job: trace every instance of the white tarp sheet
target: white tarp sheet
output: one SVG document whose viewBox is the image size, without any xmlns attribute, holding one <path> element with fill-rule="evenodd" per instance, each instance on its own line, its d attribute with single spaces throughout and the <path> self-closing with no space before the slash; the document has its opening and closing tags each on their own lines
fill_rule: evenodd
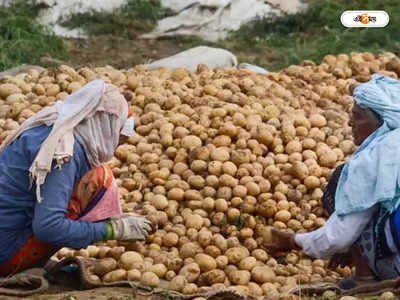
<svg viewBox="0 0 400 300">
<path fill-rule="evenodd" d="M 228 51 L 223 49 L 209 47 L 203 46 L 199 46 L 179 53 L 170 57 L 169 57 L 155 61 L 147 65 L 148 69 L 152 70 L 161 67 L 167 67 L 171 69 L 180 68 L 184 68 L 191 71 L 196 71 L 199 64 L 206 64 L 211 68 L 236 67 L 238 63 L 235 55 Z"/>
<path fill-rule="evenodd" d="M 160 0 L 162 6 L 170 9 L 175 12 L 180 12 L 184 9 L 188 8 L 194 4 L 201 2 L 206 5 L 211 6 L 220 6 L 220 3 L 225 1 L 223 0 L 207 0 L 203 1 L 195 0 Z M 303 0 L 265 0 L 264 2 L 271 5 L 271 6 L 280 10 L 285 13 L 295 13 L 302 9 L 305 5 Z"/>
<path fill-rule="evenodd" d="M 79 29 L 70 30 L 59 25 L 59 22 L 74 14 L 96 11 L 97 12 L 104 11 L 111 12 L 126 3 L 126 0 L 109 0 L 105 1 L 99 0 L 61 0 L 63 1 L 55 0 L 36 0 L 36 4 L 44 4 L 47 8 L 40 10 L 38 21 L 42 24 L 50 26 L 55 34 L 58 35 L 70 37 L 82 37 L 85 35 L 83 31 Z"/>
<path fill-rule="evenodd" d="M 245 69 L 250 70 L 256 73 L 264 74 L 268 74 L 269 72 L 265 69 L 261 67 L 254 65 L 246 63 L 241 63 L 238 65 L 238 69 Z"/>
<path fill-rule="evenodd" d="M 179 12 L 188 7 L 198 2 L 198 0 L 185 0 L 187 1 L 181 0 L 160 0 L 162 6 L 166 8 L 168 8 L 175 12 Z"/>
<path fill-rule="evenodd" d="M 126 3 L 126 0 L 105 0 L 107 1 L 99 0 L 36 0 L 32 3 L 41 7 L 38 18 L 39 23 L 47 26 L 57 35 L 68 37 L 84 37 L 85 33 L 80 29 L 75 29 L 71 30 L 67 28 L 60 26 L 59 23 L 74 14 L 96 11 L 103 11 L 110 12 L 122 6 Z M 0 0 L 0 6 L 4 5 L 8 5 L 17 0 Z"/>
<path fill-rule="evenodd" d="M 148 34 L 142 35 L 142 38 L 152 39 L 161 37 L 176 36 L 196 36 L 209 41 L 215 41 L 226 38 L 227 34 L 231 31 L 238 30 L 242 25 L 251 21 L 258 17 L 267 17 L 271 14 L 294 13 L 307 6 L 296 0 L 199 0 L 191 0 L 187 1 L 171 0 L 161 0 L 162 5 L 171 9 L 178 13 L 178 14 L 159 21 L 155 30 Z"/>
<path fill-rule="evenodd" d="M 211 68 L 225 68 L 236 67 L 240 69 L 245 69 L 250 70 L 256 73 L 264 74 L 268 74 L 269 72 L 263 68 L 258 66 L 246 63 L 242 63 L 238 65 L 238 61 L 235 55 L 225 49 L 215 48 L 204 46 L 199 46 L 179 53 L 175 55 L 152 62 L 146 65 L 150 71 L 162 67 L 166 67 L 170 69 L 183 68 L 195 72 L 199 64 L 205 64 Z"/>
<path fill-rule="evenodd" d="M 306 8 L 307 6 L 304 2 L 303 0 L 266 0 L 266 2 L 270 4 L 272 7 L 277 8 L 281 11 L 285 13 L 292 14 L 299 12 L 301 10 Z"/>
<path fill-rule="evenodd" d="M 277 13 L 284 12 L 293 13 L 298 11 L 305 6 L 297 0 L 160 0 L 162 5 L 176 12 L 176 15 L 160 20 L 156 29 L 151 33 L 141 36 L 144 38 L 155 38 L 169 36 L 175 36 L 186 35 L 197 36 L 206 40 L 213 41 L 225 38 L 228 32 L 236 30 L 242 25 L 252 20 L 257 17 L 266 17 L 271 13 Z M 42 24 L 49 27 L 56 35 L 68 37 L 86 37 L 85 32 L 81 29 L 68 29 L 58 24 L 73 14 L 97 11 L 111 12 L 123 6 L 127 0 L 31 0 L 37 5 L 41 6 L 38 21 Z M 0 6 L 9 4 L 18 0 L 0 0 Z"/>
<path fill-rule="evenodd" d="M 274 11 L 278 14 L 279 10 L 272 9 L 270 5 L 266 4 L 263 0 L 223 0 L 219 1 L 199 0 L 198 1 L 182 11 L 177 15 L 160 20 L 155 30 L 151 33 L 143 35 L 142 38 L 154 38 L 170 36 L 197 36 L 205 40 L 212 41 L 216 41 L 225 38 L 230 31 L 238 30 L 240 26 L 252 20 L 257 17 L 265 16 Z"/>
</svg>

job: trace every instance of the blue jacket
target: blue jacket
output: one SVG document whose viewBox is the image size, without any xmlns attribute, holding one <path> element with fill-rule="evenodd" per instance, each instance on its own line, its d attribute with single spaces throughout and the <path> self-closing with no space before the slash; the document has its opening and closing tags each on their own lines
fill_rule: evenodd
<svg viewBox="0 0 400 300">
<path fill-rule="evenodd" d="M 0 154 L 0 265 L 14 256 L 19 249 L 23 246 L 32 235 L 43 242 L 63 247 L 84 248 L 93 243 L 105 239 L 106 235 L 106 226 L 105 222 L 93 223 L 66 219 L 65 215 L 74 186 L 83 175 L 89 171 L 83 147 L 75 140 L 73 157 L 70 162 L 64 164 L 61 169 L 53 169 L 47 176 L 45 182 L 41 187 L 42 202 L 37 204 L 35 184 L 29 189 L 29 169 L 42 143 L 51 131 L 51 127 L 43 125 L 26 131 Z"/>
</svg>

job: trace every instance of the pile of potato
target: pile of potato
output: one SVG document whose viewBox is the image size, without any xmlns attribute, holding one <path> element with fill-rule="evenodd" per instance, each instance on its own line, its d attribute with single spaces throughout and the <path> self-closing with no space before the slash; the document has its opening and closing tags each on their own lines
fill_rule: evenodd
<svg viewBox="0 0 400 300">
<path fill-rule="evenodd" d="M 56 255 L 60 258 L 73 255 L 100 259 L 91 270 L 93 280 L 108 282 L 123 280 L 141 281 L 145 285 L 157 286 L 162 278 L 169 281 L 169 288 L 185 294 L 195 293 L 204 287 L 219 288 L 228 287 L 257 296 L 279 297 L 279 292 L 300 284 L 321 281 L 334 281 L 351 272 L 348 267 L 331 271 L 326 268 L 326 261 L 305 257 L 301 252 L 281 253 L 268 253 L 262 247 L 263 236 L 268 226 L 299 233 L 314 230 L 325 223 L 321 202 L 323 190 L 335 167 L 347 160 L 355 150 L 348 121 L 352 103 L 350 88 L 354 84 L 367 81 L 372 73 L 379 72 L 396 78 L 400 72 L 400 59 L 388 52 L 378 56 L 367 53 L 351 53 L 350 55 L 326 56 L 320 66 L 308 60 L 297 66 L 291 66 L 281 72 L 262 75 L 239 69 L 210 69 L 202 64 L 194 74 L 184 69 L 169 70 L 165 68 L 149 71 L 141 65 L 128 70 L 116 70 L 111 67 L 74 69 L 65 65 L 40 73 L 34 70 L 14 77 L 0 79 L 0 140 L 4 138 L 22 122 L 44 107 L 64 98 L 95 78 L 101 78 L 120 87 L 122 91 L 131 93 L 135 117 L 136 132 L 125 145 L 120 146 L 109 163 L 121 189 L 123 210 L 127 212 L 137 212 L 148 216 L 158 229 L 145 243 L 127 243 L 110 241 L 79 250 L 63 249 Z"/>
</svg>

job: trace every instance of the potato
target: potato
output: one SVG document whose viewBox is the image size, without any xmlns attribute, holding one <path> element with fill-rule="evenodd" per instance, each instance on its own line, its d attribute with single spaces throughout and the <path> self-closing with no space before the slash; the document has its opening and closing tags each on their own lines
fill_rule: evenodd
<svg viewBox="0 0 400 300">
<path fill-rule="evenodd" d="M 142 276 L 141 272 L 140 271 L 135 269 L 130 269 L 132 270 L 127 271 L 127 280 L 132 281 L 140 281 L 140 280 Z"/>
<path fill-rule="evenodd" d="M 200 286 L 208 286 L 220 283 L 224 283 L 226 279 L 226 275 L 225 275 L 224 271 L 216 269 L 217 270 L 212 270 L 201 274 L 198 281 Z"/>
<path fill-rule="evenodd" d="M 16 85 L 11 83 L 2 83 L 4 84 L 0 84 L 0 97 L 4 99 L 13 94 L 17 94 L 22 92 L 20 88 Z"/>
<path fill-rule="evenodd" d="M 85 258 L 89 258 L 90 256 L 89 252 L 85 249 L 82 249 L 74 252 L 74 256 L 77 256 Z"/>
<path fill-rule="evenodd" d="M 298 161 L 293 164 L 292 171 L 294 175 L 295 176 L 301 180 L 303 180 L 309 175 L 309 171 L 306 165 L 302 162 L 301 162 Z"/>
<path fill-rule="evenodd" d="M 121 255 L 118 263 L 120 267 L 126 270 L 130 270 L 134 268 L 138 263 L 142 263 L 143 262 L 143 258 L 142 257 L 139 253 L 132 251 L 128 251 L 126 252 L 125 252 Z"/>
<path fill-rule="evenodd" d="M 275 274 L 273 270 L 270 267 L 266 266 L 257 266 L 253 268 L 251 272 L 251 276 L 254 281 L 261 284 L 268 282 L 273 282 L 275 278 Z"/>
<path fill-rule="evenodd" d="M 249 256 L 250 253 L 249 252 L 246 248 L 242 247 L 232 247 L 225 252 L 225 254 L 228 258 L 229 263 L 236 264 L 238 264 L 240 261 Z"/>
<path fill-rule="evenodd" d="M 302 150 L 302 145 L 299 141 L 295 140 L 291 141 L 286 145 L 285 150 L 287 154 L 292 154 L 297 152 L 301 152 Z"/>
<path fill-rule="evenodd" d="M 67 92 L 71 94 L 76 92 L 77 91 L 82 87 L 80 83 L 75 81 L 76 82 L 71 82 L 69 85 L 68 83 Z"/>
<path fill-rule="evenodd" d="M 252 251 L 251 255 L 257 260 L 262 262 L 266 262 L 268 258 L 268 255 L 265 250 L 261 249 L 256 249 Z"/>
<path fill-rule="evenodd" d="M 385 292 L 381 294 L 379 298 L 379 300 L 392 300 L 396 299 L 396 296 L 391 292 Z"/>
<path fill-rule="evenodd" d="M 224 236 L 223 236 L 219 234 L 215 234 L 213 237 L 212 243 L 218 247 L 221 251 L 225 252 L 227 250 L 228 246 L 227 241 Z"/>
<path fill-rule="evenodd" d="M 186 149 L 192 149 L 197 147 L 201 147 L 202 146 L 202 142 L 200 138 L 196 136 L 192 135 L 187 135 L 189 136 L 186 136 L 182 139 L 181 146 Z"/>
<path fill-rule="evenodd" d="M 168 247 L 176 246 L 179 240 L 179 235 L 174 232 L 168 232 L 163 238 L 163 244 Z"/>
<path fill-rule="evenodd" d="M 149 268 L 150 272 L 151 272 L 157 275 L 158 278 L 163 278 L 167 272 L 168 271 L 166 266 L 163 264 L 162 264 L 158 263 L 160 264 L 155 264 L 153 265 Z"/>
<path fill-rule="evenodd" d="M 104 275 L 103 280 L 106 283 L 110 283 L 114 282 L 123 281 L 127 279 L 127 271 L 123 269 L 116 269 L 118 270 L 111 271 Z"/>
<path fill-rule="evenodd" d="M 102 259 L 105 258 L 108 253 L 108 252 L 111 248 L 106 246 L 103 246 L 99 247 L 99 249 L 98 258 Z"/>
<path fill-rule="evenodd" d="M 206 272 L 215 269 L 217 266 L 216 262 L 214 258 L 206 254 L 199 253 L 194 258 L 199 267 L 202 272 Z"/>
<path fill-rule="evenodd" d="M 176 258 L 169 259 L 167 262 L 167 268 L 170 270 L 174 270 L 172 271 L 178 272 L 181 268 L 183 264 L 183 260 L 181 258 L 175 257 Z"/>
<path fill-rule="evenodd" d="M 259 285 L 253 282 L 249 282 L 248 285 L 250 295 L 257 296 L 261 296 L 263 295 L 263 291 Z"/>
<path fill-rule="evenodd" d="M 185 226 L 188 228 L 192 228 L 195 229 L 200 230 L 204 223 L 204 221 L 202 217 L 198 215 L 191 215 L 190 218 L 186 218 L 185 222 Z"/>
<path fill-rule="evenodd" d="M 200 275 L 201 271 L 199 265 L 196 263 L 191 263 L 186 265 L 179 271 L 179 275 L 183 276 L 189 283 L 196 282 L 196 281 Z"/>
<path fill-rule="evenodd" d="M 216 256 L 215 260 L 217 264 L 217 266 L 219 269 L 223 269 L 227 266 L 229 262 L 227 257 L 223 255 L 221 255 L 217 257 Z"/>
<path fill-rule="evenodd" d="M 105 258 L 101 260 L 97 260 L 94 264 L 93 272 L 95 275 L 102 276 L 116 269 L 117 267 L 117 262 L 115 259 L 111 258 Z"/>
<path fill-rule="evenodd" d="M 230 157 L 230 155 L 228 151 L 222 147 L 220 147 L 212 150 L 210 154 L 210 158 L 215 161 L 223 162 L 227 161 Z M 222 165 L 221 166 L 222 168 Z"/>
<path fill-rule="evenodd" d="M 57 257 L 59 258 L 70 257 L 74 255 L 74 251 L 68 248 L 61 248 L 57 253 Z"/>
<path fill-rule="evenodd" d="M 234 271 L 229 274 L 229 278 L 232 283 L 238 285 L 247 285 L 249 282 L 251 277 L 251 273 L 249 271 L 243 270 L 238 270 Z"/>
<path fill-rule="evenodd" d="M 314 114 L 310 116 L 309 119 L 311 123 L 311 126 L 316 127 L 322 127 L 326 125 L 327 123 L 325 117 L 319 114 Z"/>
<path fill-rule="evenodd" d="M 180 188 L 175 187 L 171 189 L 170 189 L 167 194 L 167 198 L 170 200 L 182 201 L 184 199 L 184 195 L 185 191 L 184 190 Z"/>
<path fill-rule="evenodd" d="M 179 253 L 182 258 L 194 257 L 200 250 L 201 249 L 198 244 L 197 244 L 190 242 L 182 245 L 182 246 Z"/>
<path fill-rule="evenodd" d="M 89 279 L 92 283 L 93 282 L 101 284 L 101 280 L 99 276 L 91 274 L 90 276 L 89 274 Z"/>
<path fill-rule="evenodd" d="M 202 246 L 204 248 L 210 245 L 212 238 L 212 233 L 210 231 L 206 230 L 202 231 L 200 231 L 198 235 L 198 241 L 201 247 Z"/>
<path fill-rule="evenodd" d="M 291 217 L 291 215 L 289 211 L 285 210 L 282 210 L 278 211 L 275 215 L 275 219 L 278 221 L 285 223 L 289 221 Z"/>
<path fill-rule="evenodd" d="M 330 150 L 324 150 L 319 156 L 319 161 L 321 166 L 326 167 L 334 167 L 337 161 L 337 155 L 334 151 Z"/>
<path fill-rule="evenodd" d="M 97 257 L 99 253 L 100 250 L 101 249 L 96 246 L 88 246 L 86 250 L 88 251 L 90 257 Z"/>
<path fill-rule="evenodd" d="M 183 276 L 181 275 L 179 275 L 175 277 L 169 282 L 168 289 L 179 292 L 182 292 L 183 289 L 188 283 L 187 279 Z"/>
<path fill-rule="evenodd" d="M 247 257 L 240 261 L 239 265 L 239 269 L 243 270 L 247 270 L 250 271 L 256 266 L 257 262 L 256 258 L 249 256 L 251 257 Z"/>
<path fill-rule="evenodd" d="M 155 273 L 151 272 L 146 272 L 142 274 L 140 281 L 143 284 L 147 286 L 157 287 L 159 284 L 159 279 L 157 275 Z"/>
<path fill-rule="evenodd" d="M 154 195 L 151 201 L 151 203 L 156 209 L 161 210 L 165 209 L 168 205 L 168 201 L 166 197 L 164 195 L 158 194 L 156 195 Z"/>
<path fill-rule="evenodd" d="M 261 287 L 265 295 L 268 295 L 270 292 L 275 291 L 277 292 L 277 288 L 273 283 L 269 282 L 262 284 Z"/>
</svg>

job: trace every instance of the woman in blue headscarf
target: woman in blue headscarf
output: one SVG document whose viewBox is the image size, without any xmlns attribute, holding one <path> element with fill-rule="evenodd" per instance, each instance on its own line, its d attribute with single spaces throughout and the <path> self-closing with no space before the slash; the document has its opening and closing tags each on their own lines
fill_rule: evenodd
<svg viewBox="0 0 400 300">
<path fill-rule="evenodd" d="M 332 256 L 341 257 L 351 256 L 351 261 L 356 267 L 356 272 L 354 276 L 341 280 L 338 285 L 343 289 L 351 289 L 362 283 L 398 278 L 400 274 L 400 212 L 398 208 L 400 201 L 400 81 L 378 74 L 374 74 L 369 82 L 357 86 L 353 91 L 354 104 L 352 112 L 351 124 L 355 143 L 360 146 L 347 163 L 336 169 L 324 193 L 324 206 L 329 209 L 331 214 L 326 224 L 318 230 L 303 234 L 292 234 L 273 229 L 273 233 L 277 243 L 264 245 L 269 248 L 282 250 L 301 249 L 308 255 L 325 259 Z M 326 203 L 329 199 L 333 199 L 332 204 Z M 337 260 L 336 265 L 344 262 Z"/>
</svg>

